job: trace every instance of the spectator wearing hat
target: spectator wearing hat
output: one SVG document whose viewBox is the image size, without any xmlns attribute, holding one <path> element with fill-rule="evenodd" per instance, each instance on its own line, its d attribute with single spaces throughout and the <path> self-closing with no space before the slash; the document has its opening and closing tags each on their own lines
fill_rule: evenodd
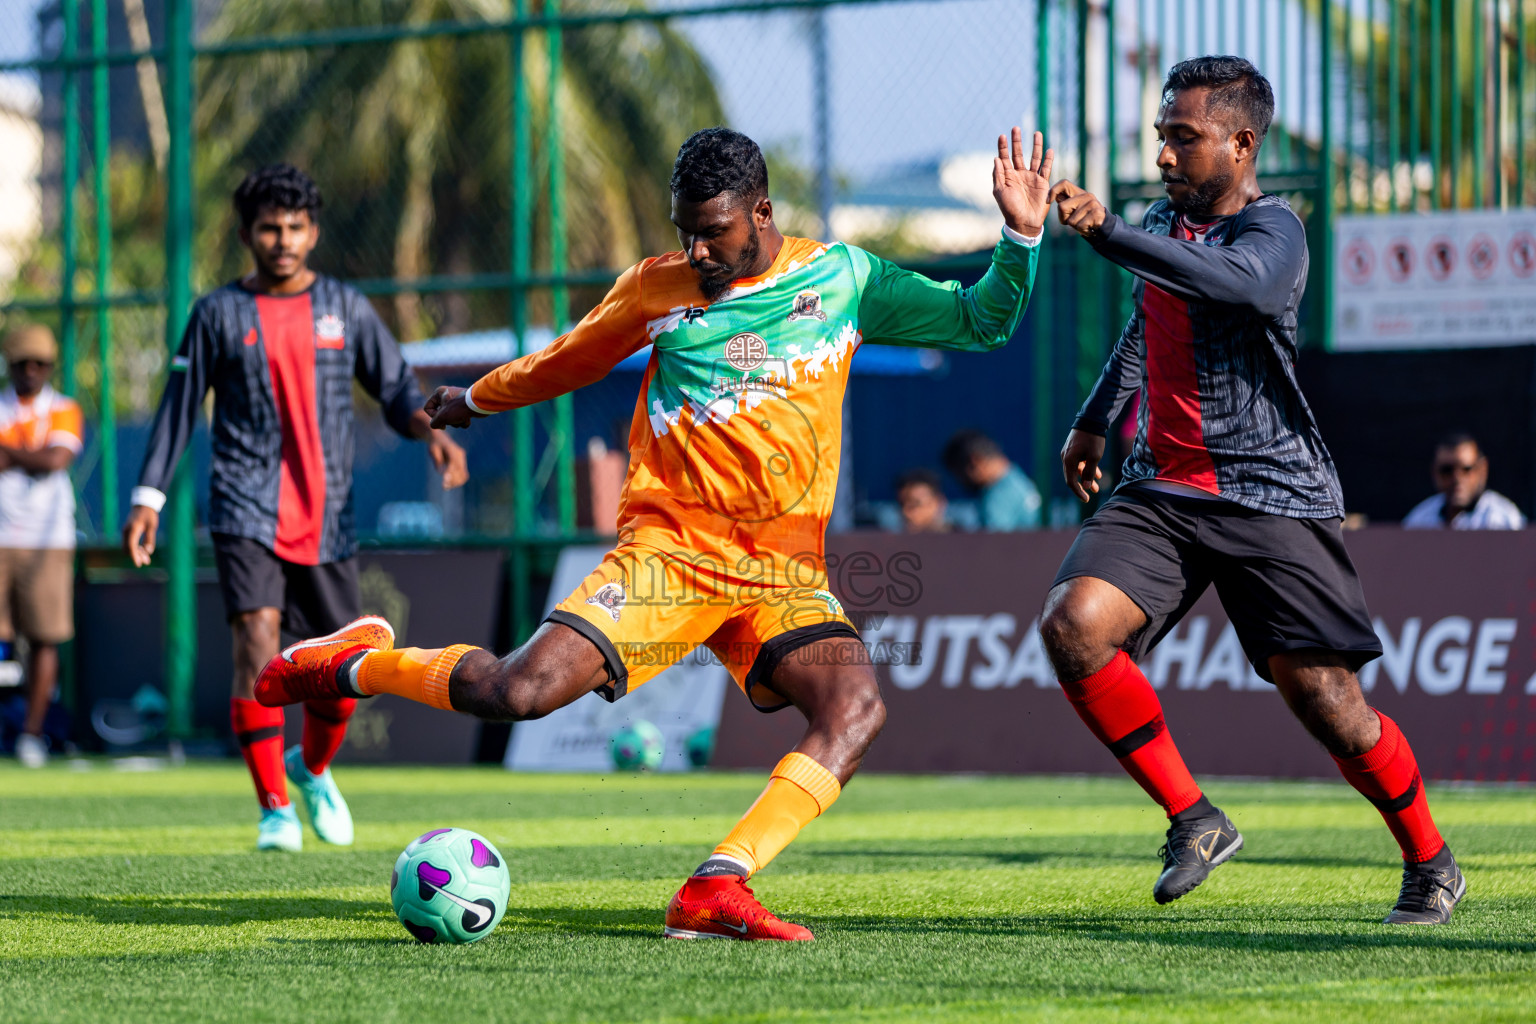
<svg viewBox="0 0 1536 1024">
<path fill-rule="evenodd" d="M 45 765 L 49 750 L 41 729 L 58 679 L 58 645 L 73 637 L 73 571 L 76 536 L 74 492 L 67 471 L 83 447 L 82 414 L 77 402 L 56 392 L 49 383 L 59 351 L 52 331 L 41 325 L 27 325 L 8 332 L 0 346 L 9 368 L 9 385 L 0 396 L 0 640 L 12 641 L 19 632 L 30 644 L 28 713 L 16 746 L 17 759 L 30 768 Z"/>
<path fill-rule="evenodd" d="M 1439 492 L 1414 507 L 1403 521 L 1402 527 L 1412 529 L 1507 530 L 1523 529 L 1527 522 L 1512 500 L 1487 487 L 1489 468 L 1488 460 L 1474 436 L 1466 433 L 1454 433 L 1442 439 L 1436 448 L 1433 464 L 1433 480 Z"/>
</svg>

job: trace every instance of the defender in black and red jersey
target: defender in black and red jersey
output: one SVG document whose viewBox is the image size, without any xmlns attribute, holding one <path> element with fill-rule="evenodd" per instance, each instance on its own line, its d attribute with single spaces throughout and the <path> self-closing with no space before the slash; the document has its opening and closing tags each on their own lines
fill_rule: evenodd
<svg viewBox="0 0 1536 1024">
<path fill-rule="evenodd" d="M 1183 896 L 1243 845 L 1243 837 L 1193 780 L 1166 728 L 1157 695 L 1134 661 L 1171 630 L 1212 583 L 1257 673 L 1277 687 L 1294 713 L 1331 754 L 1346 779 L 1379 809 L 1403 850 L 1404 874 L 1400 897 L 1386 924 L 1447 922 L 1467 885 L 1430 815 L 1413 752 L 1395 722 L 1366 705 L 1354 672 L 1381 652 L 1359 581 L 1341 540 L 1342 498 L 1335 468 L 1295 378 L 1297 310 L 1308 275 L 1305 229 L 1284 199 L 1259 191 L 1254 163 L 1275 109 L 1270 85 L 1248 60 L 1204 56 L 1177 65 L 1169 72 L 1156 125 L 1167 200 L 1152 204 L 1139 229 L 1108 213 L 1097 198 L 1067 181 L 1052 188 L 1060 219 L 1087 239 L 1099 254 L 1135 274 L 1135 310 L 1061 451 L 1068 483 L 1083 501 L 1098 490 L 1107 429 L 1133 393 L 1140 393 L 1136 439 L 1115 494 L 1083 527 L 1048 594 L 1040 632 L 1065 692 L 1084 722 L 1172 819 L 1153 897 L 1162 904 Z"/>
<path fill-rule="evenodd" d="M 332 632 L 361 614 L 351 493 L 354 436 L 353 379 L 382 404 L 385 421 L 402 436 L 423 441 L 449 489 L 468 479 L 463 449 L 429 424 L 420 390 L 391 334 L 362 294 L 309 268 L 306 261 L 319 239 L 320 192 L 310 177 L 283 163 L 250 173 L 234 194 L 241 239 L 253 256 L 254 270 L 197 301 L 171 366 L 124 532 L 124 544 L 137 566 L 148 565 L 169 483 L 194 430 L 207 390 L 214 389 L 208 519 L 223 598 L 233 633 L 235 665 L 230 717 L 263 807 L 258 848 L 298 850 L 303 836 L 287 794 L 284 773 L 298 785 L 320 839 L 346 845 L 353 840 L 350 814 L 328 771 L 356 702 L 349 700 L 307 702 L 302 743 L 283 754 L 281 709 L 262 706 L 252 698 L 256 675 L 281 649 L 280 633 L 305 637 Z"/>
</svg>

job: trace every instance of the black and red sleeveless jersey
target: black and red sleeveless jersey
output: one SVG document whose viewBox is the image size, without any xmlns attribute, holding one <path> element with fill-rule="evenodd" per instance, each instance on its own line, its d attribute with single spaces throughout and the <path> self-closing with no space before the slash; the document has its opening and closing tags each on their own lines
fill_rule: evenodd
<svg viewBox="0 0 1536 1024">
<path fill-rule="evenodd" d="M 1186 485 L 1263 512 L 1297 518 L 1341 518 L 1344 503 L 1336 470 L 1296 379 L 1298 306 L 1307 281 L 1308 255 L 1304 227 L 1284 199 L 1266 194 L 1236 214 L 1196 224 L 1178 216 L 1165 200 L 1151 205 L 1138 229 L 1111 214 L 1093 243 L 1098 253 L 1135 274 L 1135 307 L 1099 379 L 1077 417 L 1073 427 L 1103 436 L 1131 394 L 1140 391 L 1136 437 L 1121 475 L 1121 485 L 1155 479 Z"/>
<path fill-rule="evenodd" d="M 393 337 L 363 295 L 334 279 L 319 274 L 309 290 L 294 296 L 258 295 L 233 282 L 201 298 L 194 306 L 157 411 L 134 500 L 137 505 L 161 502 L 176 465 L 191 438 L 203 399 L 210 387 L 214 390 L 208 529 L 256 540 L 287 561 L 314 565 L 347 558 L 357 550 L 351 496 L 354 443 L 353 379 L 380 402 L 391 428 L 409 438 L 412 414 L 424 404 L 419 386 Z"/>
</svg>

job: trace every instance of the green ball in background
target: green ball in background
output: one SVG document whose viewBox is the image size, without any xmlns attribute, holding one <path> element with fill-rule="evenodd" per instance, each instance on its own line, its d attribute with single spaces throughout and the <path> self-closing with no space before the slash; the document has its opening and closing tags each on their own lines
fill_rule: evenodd
<svg viewBox="0 0 1536 1024">
<path fill-rule="evenodd" d="M 686 750 L 689 763 L 694 767 L 700 768 L 708 766 L 713 754 L 715 743 L 715 727 L 706 726 L 695 731 L 687 739 Z"/>
<path fill-rule="evenodd" d="M 653 724 L 644 720 L 638 720 L 616 731 L 611 738 L 610 751 L 614 764 L 618 769 L 627 771 L 654 770 L 660 766 L 665 752 L 665 742 L 661 731 Z"/>
<path fill-rule="evenodd" d="M 510 891 L 510 874 L 500 853 L 486 838 L 466 829 L 446 828 L 431 830 L 411 842 L 396 860 L 391 880 L 391 902 L 402 925 L 420 942 L 461 944 L 479 941 L 494 930 L 504 914 Z"/>
</svg>

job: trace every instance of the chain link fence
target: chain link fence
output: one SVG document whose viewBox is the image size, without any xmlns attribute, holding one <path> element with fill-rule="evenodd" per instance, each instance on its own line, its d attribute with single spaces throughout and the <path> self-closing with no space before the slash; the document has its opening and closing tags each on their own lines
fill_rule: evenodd
<svg viewBox="0 0 1536 1024">
<path fill-rule="evenodd" d="M 1058 172 L 1105 193 L 1131 217 L 1157 196 L 1153 119 L 1163 72 L 1182 57 L 1221 50 L 1251 56 L 1275 81 L 1279 114 L 1262 159 L 1266 187 L 1288 194 L 1314 234 L 1308 341 L 1323 345 L 1328 212 L 1530 203 L 1536 81 L 1526 72 L 1533 46 L 1532 0 L 861 0 L 675 4 L 509 0 L 18 0 L 0 9 L 0 299 L 5 320 L 39 319 L 59 331 L 67 352 L 60 383 L 85 404 L 94 436 L 78 471 L 84 534 L 105 540 L 114 533 L 183 309 L 166 310 L 181 246 L 193 295 L 239 275 L 247 264 L 228 196 L 248 169 L 282 159 L 308 169 L 327 197 L 318 267 L 363 289 L 401 340 L 551 331 L 592 307 L 618 269 L 677 244 L 667 218 L 667 178 L 677 145 L 697 127 L 725 122 L 754 136 L 767 151 L 779 217 L 789 232 L 845 240 L 923 269 L 975 270 L 999 229 L 987 174 L 994 135 L 1014 124 L 1043 128 L 1059 153 Z M 1126 281 L 1052 234 L 1017 383 L 1032 399 L 1020 443 L 1036 476 L 1047 482 L 1057 435 L 1095 373 L 1124 312 Z M 473 486 L 457 528 L 468 533 L 571 531 L 570 468 L 581 444 L 569 404 L 520 418 L 511 432 L 486 438 L 489 472 Z M 193 58 L 184 123 L 173 123 L 174 24 L 186 24 Z M 171 195 L 176 132 L 190 145 L 190 195 Z M 184 199 L 192 216 L 181 226 L 172 212 Z"/>
</svg>

